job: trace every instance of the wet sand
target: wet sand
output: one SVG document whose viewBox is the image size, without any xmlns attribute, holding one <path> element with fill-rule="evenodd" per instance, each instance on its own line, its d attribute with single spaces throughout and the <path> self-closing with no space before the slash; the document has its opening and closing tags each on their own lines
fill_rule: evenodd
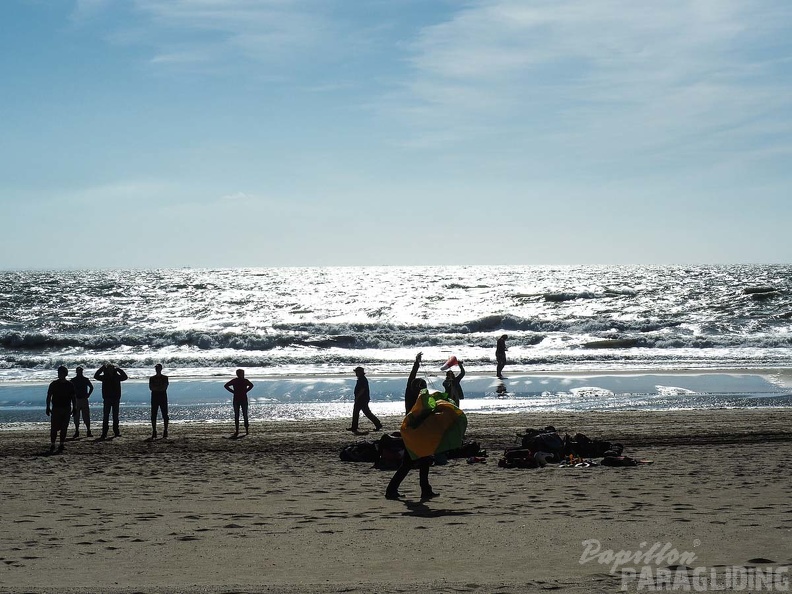
<svg viewBox="0 0 792 594">
<path fill-rule="evenodd" d="M 416 473 L 411 473 L 402 485 L 403 500 L 387 501 L 382 495 L 392 472 L 375 470 L 370 464 L 340 462 L 341 446 L 379 434 L 357 437 L 344 430 L 349 420 L 254 423 L 245 439 L 230 440 L 231 424 L 173 424 L 169 440 L 147 441 L 149 427 L 122 425 L 123 437 L 103 442 L 85 438 L 68 442 L 64 454 L 48 456 L 48 428 L 0 431 L 0 592 L 152 593 L 201 592 L 454 592 L 499 593 L 553 590 L 572 592 L 617 592 L 621 583 L 608 564 L 581 560 L 586 540 L 596 539 L 604 550 L 636 550 L 658 542 L 695 555 L 694 567 L 743 566 L 786 568 L 792 563 L 789 465 L 792 458 L 792 409 L 469 415 L 468 435 L 489 452 L 487 464 L 468 464 L 462 459 L 432 469 L 430 479 L 440 498 L 421 503 Z M 653 464 L 627 468 L 545 468 L 533 470 L 500 469 L 496 462 L 505 448 L 516 445 L 516 432 L 550 424 L 560 430 L 623 443 L 626 455 L 653 460 Z M 386 430 L 398 429 L 399 417 L 384 418 Z M 651 567 L 674 565 L 666 560 Z"/>
</svg>

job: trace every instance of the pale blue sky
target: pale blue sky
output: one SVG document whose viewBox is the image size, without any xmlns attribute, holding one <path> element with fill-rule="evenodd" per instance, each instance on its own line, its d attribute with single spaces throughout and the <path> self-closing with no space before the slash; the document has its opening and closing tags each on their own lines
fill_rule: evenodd
<svg viewBox="0 0 792 594">
<path fill-rule="evenodd" d="M 0 203 L 0 268 L 331 265 L 337 264 L 792 263 L 792 1 L 769 0 L 1 0 L 0 5 Z"/>
</svg>

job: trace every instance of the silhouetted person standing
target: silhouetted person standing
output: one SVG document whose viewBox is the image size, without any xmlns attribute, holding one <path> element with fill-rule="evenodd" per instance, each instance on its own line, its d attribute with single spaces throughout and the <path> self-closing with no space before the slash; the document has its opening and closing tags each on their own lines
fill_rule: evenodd
<svg viewBox="0 0 792 594">
<path fill-rule="evenodd" d="M 46 413 L 50 418 L 51 427 L 50 432 L 51 443 L 50 452 L 55 452 L 56 437 L 60 434 L 60 443 L 57 451 L 62 452 L 72 413 L 76 407 L 75 390 L 73 384 L 65 378 L 69 373 L 65 366 L 60 366 L 57 371 L 58 379 L 49 384 L 46 400 Z"/>
<path fill-rule="evenodd" d="M 76 376 L 70 380 L 75 389 L 76 403 L 73 416 L 75 427 L 75 432 L 73 436 L 75 438 L 79 437 L 79 425 L 81 415 L 87 431 L 87 437 L 93 437 L 90 427 L 90 410 L 88 400 L 94 389 L 91 380 L 83 375 L 83 367 L 76 367 Z"/>
<path fill-rule="evenodd" d="M 163 433 L 163 438 L 168 438 L 168 429 L 169 419 L 168 412 L 167 389 L 169 385 L 169 380 L 167 376 L 162 374 L 162 364 L 155 364 L 155 374 L 149 378 L 149 388 L 151 392 L 151 410 L 152 440 L 157 438 L 156 422 L 159 410 L 161 412 L 164 424 Z"/>
<path fill-rule="evenodd" d="M 462 361 L 458 361 L 457 363 L 460 369 L 459 375 L 455 375 L 452 370 L 448 370 L 446 374 L 446 379 L 443 383 L 444 388 L 446 393 L 456 406 L 460 407 L 460 401 L 465 397 L 461 385 L 461 381 L 464 377 L 466 373 Z"/>
<path fill-rule="evenodd" d="M 379 431 L 382 427 L 382 423 L 379 420 L 371 411 L 369 407 L 370 399 L 370 393 L 368 381 L 365 375 L 364 367 L 356 367 L 354 371 L 357 377 L 357 381 L 354 390 L 354 401 L 352 421 L 352 425 L 347 430 L 354 432 L 358 432 L 359 418 L 360 411 L 375 425 L 375 431 Z"/>
<path fill-rule="evenodd" d="M 496 374 L 498 378 L 502 378 L 502 371 L 506 364 L 506 352 L 507 348 L 505 342 L 508 336 L 504 334 L 497 340 L 496 347 L 496 359 L 497 365 Z"/>
<path fill-rule="evenodd" d="M 235 372 L 237 377 L 231 380 L 224 385 L 225 389 L 233 394 L 233 404 L 235 419 L 235 432 L 232 437 L 236 438 L 239 434 L 239 425 L 240 409 L 242 412 L 246 436 L 249 432 L 248 413 L 248 399 L 247 394 L 253 388 L 253 384 L 244 377 L 245 373 L 243 369 L 239 369 Z"/>
<path fill-rule="evenodd" d="M 94 379 L 102 383 L 103 412 L 103 425 L 101 439 L 106 439 L 109 427 L 109 418 L 112 411 L 113 418 L 113 430 L 115 437 L 120 437 L 119 417 L 119 413 L 121 394 L 121 382 L 125 381 L 129 378 L 124 371 L 110 363 L 106 363 L 95 372 Z"/>
</svg>

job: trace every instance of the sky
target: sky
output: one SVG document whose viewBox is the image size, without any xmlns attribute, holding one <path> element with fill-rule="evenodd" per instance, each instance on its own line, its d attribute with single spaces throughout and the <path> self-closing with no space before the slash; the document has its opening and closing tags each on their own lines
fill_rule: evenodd
<svg viewBox="0 0 792 594">
<path fill-rule="evenodd" d="M 469 264 L 681 264 L 792 263 L 792 3 L 785 0 L 65 0 L 1 0 L 0 15 L 0 269 Z"/>
</svg>

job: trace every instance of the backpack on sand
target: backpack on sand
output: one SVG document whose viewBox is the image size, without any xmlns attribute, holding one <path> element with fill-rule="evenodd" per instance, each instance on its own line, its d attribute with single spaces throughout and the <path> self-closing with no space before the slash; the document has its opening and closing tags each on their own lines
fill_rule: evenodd
<svg viewBox="0 0 792 594">
<path fill-rule="evenodd" d="M 565 455 L 565 444 L 564 440 L 551 425 L 542 430 L 526 430 L 526 432 L 522 437 L 522 447 L 532 450 L 534 452 L 545 452 L 552 453 L 560 459 Z"/>
<path fill-rule="evenodd" d="M 582 457 L 587 458 L 602 457 L 607 455 L 618 456 L 623 452 L 623 447 L 621 444 L 598 440 L 593 440 L 580 433 L 576 433 L 569 443 L 570 452 Z"/>
<path fill-rule="evenodd" d="M 350 462 L 376 462 L 379 457 L 376 444 L 370 441 L 360 441 L 343 447 L 340 453 L 340 460 Z"/>
<path fill-rule="evenodd" d="M 401 465 L 405 451 L 403 439 L 401 437 L 400 432 L 384 433 L 376 445 L 378 456 L 375 462 L 375 467 L 381 470 L 395 470 Z"/>
<path fill-rule="evenodd" d="M 498 466 L 504 468 L 537 468 L 539 465 L 534 456 L 534 452 L 526 448 L 510 448 L 505 451 L 503 456 L 498 462 Z"/>
</svg>

